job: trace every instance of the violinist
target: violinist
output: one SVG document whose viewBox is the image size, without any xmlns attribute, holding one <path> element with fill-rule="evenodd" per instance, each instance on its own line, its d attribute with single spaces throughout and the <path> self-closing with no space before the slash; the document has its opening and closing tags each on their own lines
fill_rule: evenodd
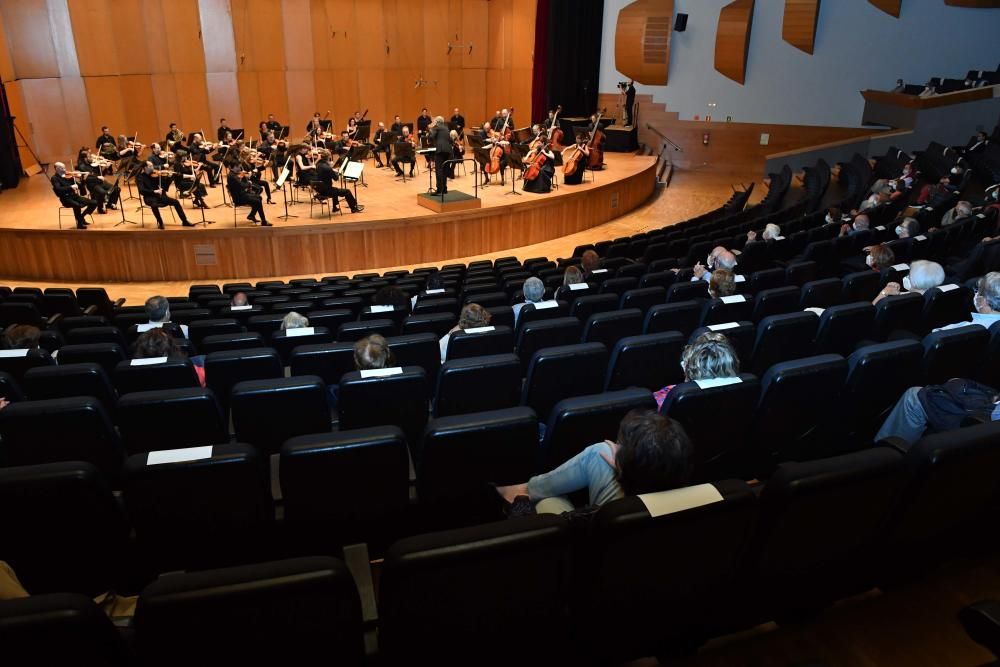
<svg viewBox="0 0 1000 667">
<path fill-rule="evenodd" d="M 143 201 L 151 209 L 159 229 L 165 229 L 159 209 L 166 206 L 172 206 L 185 227 L 195 226 L 188 221 L 184 210 L 179 201 L 166 194 L 166 188 L 163 184 L 163 179 L 173 177 L 172 173 L 154 169 L 154 164 L 151 160 L 147 160 L 142 171 L 136 178 L 136 183 Z"/>
<path fill-rule="evenodd" d="M 390 133 L 386 130 L 384 122 L 379 121 L 376 131 L 373 138 L 374 143 L 373 154 L 378 168 L 384 168 L 390 162 Z M 381 153 L 385 154 L 385 165 L 380 158 Z"/>
<path fill-rule="evenodd" d="M 357 144 L 350 136 L 349 130 L 345 130 L 341 132 L 340 138 L 327 147 L 330 151 L 340 156 L 348 154 L 351 148 Z"/>
<path fill-rule="evenodd" d="M 392 160 L 391 164 L 396 173 L 399 177 L 403 176 L 403 171 L 399 163 L 409 163 L 409 176 L 412 178 L 414 174 L 415 162 L 415 157 L 407 157 L 401 160 L 397 154 Z M 415 147 L 416 143 L 415 137 L 411 135 L 408 126 L 402 126 L 401 135 L 399 141 L 400 143 L 405 142 Z"/>
<path fill-rule="evenodd" d="M 281 132 L 282 126 L 280 122 L 276 120 L 274 114 L 268 114 L 268 119 L 266 122 L 267 127 L 269 129 L 277 134 Z"/>
<path fill-rule="evenodd" d="M 281 140 L 277 140 L 273 132 L 268 133 L 260 148 L 261 153 L 267 156 L 270 161 L 273 179 L 277 180 L 280 170 L 283 166 L 287 158 L 287 141 Z"/>
<path fill-rule="evenodd" d="M 148 159 L 157 169 L 165 166 L 168 160 L 168 154 L 162 150 L 161 146 L 157 143 L 155 143 L 150 146 L 150 155 Z"/>
<path fill-rule="evenodd" d="M 172 166 L 174 172 L 173 181 L 178 193 L 190 193 L 195 206 L 204 209 L 208 207 L 204 200 L 207 190 L 204 184 L 199 181 L 204 172 L 202 164 L 182 149 L 175 152 L 175 157 Z"/>
<path fill-rule="evenodd" d="M 181 143 L 184 137 L 183 131 L 180 131 L 176 123 L 170 123 L 168 132 L 165 138 L 164 144 L 172 151 L 177 143 Z"/>
<path fill-rule="evenodd" d="M 322 135 L 324 131 L 321 117 L 321 115 L 318 111 L 313 113 L 313 117 L 307 122 L 307 132 L 310 137 L 316 138 Z"/>
<path fill-rule="evenodd" d="M 266 197 L 266 203 L 270 204 L 274 204 L 271 197 L 271 192 L 270 185 L 263 175 L 266 169 L 267 160 L 260 152 L 251 150 L 247 162 L 243 165 L 249 179 L 251 188 L 255 194 L 265 193 Z"/>
<path fill-rule="evenodd" d="M 563 161 L 564 165 L 568 164 L 570 160 L 580 160 L 578 167 L 571 173 L 567 174 L 564 169 L 563 183 L 567 185 L 576 185 L 582 183 L 583 176 L 590 153 L 589 143 L 590 135 L 586 133 L 578 135 L 576 144 L 567 148 L 563 152 Z"/>
<path fill-rule="evenodd" d="M 555 157 L 543 131 L 541 141 L 530 163 L 525 171 L 523 191 L 541 194 L 550 192 L 555 171 Z"/>
<path fill-rule="evenodd" d="M 352 213 L 358 213 L 364 210 L 363 206 L 359 205 L 350 190 L 335 186 L 334 181 L 339 179 L 339 175 L 330 163 L 330 151 L 321 150 L 315 176 L 318 183 L 316 187 L 317 196 L 321 201 L 326 198 L 332 199 L 334 208 L 339 206 L 338 199 L 342 197 L 346 199 Z"/>
<path fill-rule="evenodd" d="M 54 192 L 63 207 L 72 208 L 75 217 L 77 229 L 86 229 L 87 225 L 86 216 L 92 214 L 98 207 L 98 203 L 80 194 L 80 188 L 73 176 L 66 169 L 63 162 L 54 162 L 55 173 L 50 180 Z"/>
<path fill-rule="evenodd" d="M 463 139 L 461 134 L 455 130 L 450 130 L 449 137 L 452 147 L 451 159 L 460 160 L 464 156 L 465 150 Z M 447 165 L 448 179 L 455 179 L 455 168 L 457 163 L 453 162 Z"/>
<path fill-rule="evenodd" d="M 227 133 L 231 133 L 231 129 L 228 125 L 225 118 L 220 118 L 220 125 L 217 129 L 217 141 L 222 141 Z"/>
<path fill-rule="evenodd" d="M 297 186 L 302 187 L 309 187 L 311 181 L 315 179 L 316 171 L 316 166 L 312 161 L 310 157 L 311 152 L 308 146 L 302 144 L 296 152 L 294 158 Z"/>
<path fill-rule="evenodd" d="M 209 186 L 214 188 L 219 181 L 222 167 L 220 163 L 214 161 L 209 158 L 209 152 L 215 147 L 210 143 L 204 141 L 200 133 L 193 134 L 191 145 L 188 150 L 191 160 L 205 166 L 209 181 Z M 224 139 L 226 135 L 232 136 L 228 131 L 223 136 Z"/>
<path fill-rule="evenodd" d="M 258 222 L 256 216 L 260 215 L 260 222 L 262 226 L 272 226 L 266 219 L 260 196 L 254 193 L 245 173 L 239 163 L 233 165 L 227 177 L 227 186 L 235 206 L 247 206 L 251 207 L 251 212 L 246 218 L 254 223 Z"/>
<path fill-rule="evenodd" d="M 83 182 L 91 199 L 98 203 L 98 214 L 106 214 L 106 208 L 114 209 L 119 195 L 117 185 L 113 188 L 107 184 L 101 175 L 101 169 L 104 163 L 103 159 L 95 155 L 91 155 L 86 147 L 82 147 L 78 153 L 76 171 L 84 174 Z"/>
</svg>

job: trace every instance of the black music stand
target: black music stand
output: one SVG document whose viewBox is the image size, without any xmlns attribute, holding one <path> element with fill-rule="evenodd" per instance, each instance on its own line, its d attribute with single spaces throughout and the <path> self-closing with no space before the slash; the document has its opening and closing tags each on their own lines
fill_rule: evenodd
<svg viewBox="0 0 1000 667">
<path fill-rule="evenodd" d="M 355 162 L 364 163 L 370 154 L 370 148 L 366 145 L 352 147 L 348 154 L 348 160 L 351 162 Z M 368 187 L 364 180 L 363 172 L 362 171 L 361 183 L 362 187 Z M 357 179 L 352 179 L 355 184 L 355 195 L 356 193 Z"/>
<path fill-rule="evenodd" d="M 512 190 L 504 195 L 514 194 L 519 196 L 522 194 L 515 189 L 516 182 L 515 169 L 520 169 L 522 177 L 525 168 L 524 161 L 525 155 L 529 152 L 530 148 L 528 144 L 516 144 L 512 143 L 510 146 L 510 152 L 508 156 L 508 166 L 511 170 L 512 178 Z"/>
<path fill-rule="evenodd" d="M 466 139 L 469 145 L 473 150 L 485 147 L 484 146 L 484 140 L 478 133 L 474 133 L 467 136 Z"/>
<path fill-rule="evenodd" d="M 416 158 L 413 145 L 406 141 L 399 141 L 393 144 L 393 158 L 400 163 L 407 162 L 411 164 L 415 164 Z M 403 184 L 406 182 L 406 169 L 401 167 Z"/>
<path fill-rule="evenodd" d="M 487 181 L 483 183 L 483 188 L 488 187 L 489 183 L 486 168 L 490 163 L 490 150 L 485 147 L 481 146 L 473 149 L 473 153 L 475 161 L 480 167 L 482 171 L 487 177 Z"/>
<path fill-rule="evenodd" d="M 322 132 L 332 132 L 333 121 L 329 119 L 323 119 L 319 120 L 320 126 Z"/>
<path fill-rule="evenodd" d="M 362 143 L 367 143 L 371 135 L 371 121 L 367 120 L 364 120 L 357 123 L 358 130 L 354 139 Z"/>
<path fill-rule="evenodd" d="M 293 187 L 289 183 L 291 176 L 291 172 L 289 166 L 293 158 L 292 156 L 288 156 L 284 164 L 279 172 L 279 176 L 276 180 L 276 185 L 278 180 L 281 181 L 280 185 L 282 189 L 284 203 L 285 215 L 277 217 L 281 219 L 295 218 L 299 216 L 288 214 L 288 197 L 286 187 Z M 287 172 L 287 176 L 283 179 L 280 175 Z"/>
</svg>

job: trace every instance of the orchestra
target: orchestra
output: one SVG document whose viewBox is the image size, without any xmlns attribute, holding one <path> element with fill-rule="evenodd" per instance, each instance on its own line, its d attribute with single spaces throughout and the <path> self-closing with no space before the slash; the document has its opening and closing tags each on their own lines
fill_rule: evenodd
<svg viewBox="0 0 1000 667">
<path fill-rule="evenodd" d="M 286 127 L 272 113 L 259 123 L 254 137 L 246 142 L 240 129 L 237 137 L 225 118 L 220 118 L 216 132 L 217 144 L 206 140 L 203 130 L 186 135 L 175 123 L 170 123 L 163 141 L 144 145 L 135 136 L 117 135 L 103 125 L 92 150 L 81 147 L 72 172 L 61 162 L 50 182 L 62 206 L 73 209 L 78 229 L 87 229 L 87 215 L 115 210 L 121 205 L 121 187 L 136 185 L 142 203 L 150 207 L 160 229 L 164 228 L 159 208 L 172 206 L 184 226 L 190 226 L 179 200 L 168 195 L 171 186 L 195 208 L 208 208 L 207 193 L 224 179 L 235 204 L 251 206 L 252 221 L 268 227 L 263 205 L 274 205 L 273 190 L 283 167 L 290 164 L 294 176 L 289 186 L 314 189 L 316 198 L 347 201 L 353 213 L 364 210 L 351 192 L 335 185 L 341 178 L 331 156 L 346 156 L 343 161 L 373 158 L 376 168 L 393 169 L 399 179 L 414 175 L 417 148 L 435 163 L 437 194 L 447 193 L 448 181 L 456 178 L 455 167 L 465 156 L 470 139 L 486 186 L 495 173 L 502 184 L 511 161 L 511 144 L 519 144 L 518 155 L 523 155 L 523 190 L 542 194 L 551 190 L 556 167 L 563 168 L 562 182 L 570 186 L 581 182 L 584 169 L 602 169 L 604 136 L 601 110 L 591 115 L 585 128 L 576 127 L 576 140 L 567 149 L 561 143 L 565 135 L 559 119 L 559 105 L 529 129 L 515 127 L 512 108 L 501 108 L 479 125 L 467 129 L 465 117 L 456 106 L 447 122 L 424 107 L 412 123 L 395 114 L 389 127 L 379 119 L 372 134 L 366 110 L 351 113 L 343 130 L 334 135 L 329 110 L 323 115 L 316 111 L 306 124 L 306 134 L 299 143 L 289 142 Z"/>
</svg>

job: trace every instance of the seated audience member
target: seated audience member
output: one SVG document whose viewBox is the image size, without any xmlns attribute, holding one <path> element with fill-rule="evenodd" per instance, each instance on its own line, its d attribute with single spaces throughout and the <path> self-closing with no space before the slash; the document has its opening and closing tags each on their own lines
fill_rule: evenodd
<svg viewBox="0 0 1000 667">
<path fill-rule="evenodd" d="M 427 292 L 442 289 L 444 289 L 444 283 L 439 273 L 435 272 L 428 276 L 424 290 L 425 295 L 429 298 L 435 298 L 441 294 L 427 294 Z M 410 300 L 411 310 L 415 309 L 417 303 L 420 295 L 414 295 Z"/>
<path fill-rule="evenodd" d="M 930 289 L 944 284 L 945 278 L 945 272 L 942 266 L 935 262 L 923 260 L 915 260 L 910 266 L 909 274 L 903 278 L 902 285 L 893 281 L 886 284 L 885 288 L 879 293 L 873 301 L 873 306 L 886 297 L 906 292 L 922 294 Z"/>
<path fill-rule="evenodd" d="M 571 302 L 575 298 L 573 294 L 574 290 L 569 285 L 584 284 L 583 273 L 579 267 L 571 265 L 567 267 L 564 273 L 563 282 L 562 286 L 558 289 L 555 295 L 555 300 L 565 300 Z"/>
<path fill-rule="evenodd" d="M 710 281 L 712 271 L 719 269 L 723 269 L 729 271 L 735 275 L 735 271 L 737 264 L 737 260 L 736 255 L 723 247 L 717 245 L 709 255 L 704 266 L 699 261 L 693 268 L 693 274 L 691 282 L 699 280 Z"/>
<path fill-rule="evenodd" d="M 153 329 L 163 328 L 165 324 L 172 324 L 170 321 L 170 305 L 168 300 L 162 296 L 154 296 L 147 299 L 145 306 L 146 313 L 149 320 L 148 323 L 137 325 L 137 331 L 141 333 L 149 331 Z M 184 338 L 188 338 L 188 329 L 187 325 L 174 325 L 169 328 L 179 328 Z"/>
<path fill-rule="evenodd" d="M 913 238 L 915 236 L 920 234 L 920 225 L 916 219 L 910 217 L 906 217 L 895 227 L 895 233 L 899 239 Z"/>
<path fill-rule="evenodd" d="M 601 267 L 601 259 L 597 252 L 593 250 L 586 250 L 581 257 L 581 267 L 583 271 L 583 275 L 584 281 L 588 282 L 593 279 L 593 272 Z"/>
<path fill-rule="evenodd" d="M 250 305 L 247 294 L 243 292 L 238 292 L 233 295 L 230 305 L 232 307 L 245 307 Z"/>
<path fill-rule="evenodd" d="M 851 212 L 856 214 L 870 211 L 878 207 L 886 204 L 890 202 L 892 198 L 891 194 L 886 192 L 877 192 L 872 194 L 860 204 L 857 210 Z"/>
<path fill-rule="evenodd" d="M 844 216 L 841 209 L 838 207 L 830 207 L 827 212 L 824 219 L 825 224 L 831 224 L 848 218 L 848 216 Z"/>
<path fill-rule="evenodd" d="M 770 223 L 766 225 L 761 237 L 762 241 L 772 241 L 781 239 L 781 228 L 776 224 Z M 753 231 L 747 231 L 747 243 L 758 241 L 758 237 L 757 232 Z"/>
<path fill-rule="evenodd" d="M 889 195 L 891 199 L 895 199 L 906 191 L 912 188 L 915 177 L 914 167 L 912 163 L 907 163 L 903 165 L 902 172 L 897 178 L 891 179 L 877 179 L 873 184 L 869 192 L 874 194 L 877 193 L 884 193 Z"/>
<path fill-rule="evenodd" d="M 309 321 L 307 317 L 296 312 L 292 311 L 285 315 L 282 320 L 280 327 L 281 332 L 293 329 L 305 328 L 309 327 Z"/>
<path fill-rule="evenodd" d="M 361 371 L 395 367 L 397 363 L 394 355 L 386 339 L 381 334 L 373 334 L 356 342 L 353 349 L 355 370 Z M 329 384 L 328 389 L 328 402 L 332 408 L 337 407 L 339 384 Z"/>
<path fill-rule="evenodd" d="M 41 334 L 40 329 L 34 326 L 13 324 L 7 327 L 3 332 L 4 346 L 5 349 L 25 349 L 32 350 L 38 348 Z"/>
<path fill-rule="evenodd" d="M 134 614 L 138 596 L 121 596 L 112 591 L 108 591 L 100 594 L 93 598 L 96 605 L 103 613 L 113 620 L 120 619 L 130 619 Z M 19 599 L 30 597 L 30 593 L 24 588 L 13 569 L 7 562 L 0 560 L 0 601 Z"/>
<path fill-rule="evenodd" d="M 401 289 L 394 286 L 391 285 L 380 288 L 373 297 L 372 305 L 390 305 L 397 309 L 409 311 L 411 307 L 410 297 Z"/>
<path fill-rule="evenodd" d="M 1000 320 L 1000 272 L 991 272 L 979 279 L 972 302 L 974 310 L 971 314 L 971 321 L 960 321 L 934 330 L 937 331 L 957 328 L 972 325 L 977 325 L 989 329 L 992 325 Z"/>
<path fill-rule="evenodd" d="M 740 363 L 737 353 L 729 340 L 724 334 L 709 331 L 701 335 L 692 343 L 686 346 L 682 352 L 680 364 L 684 374 L 684 381 L 713 380 L 723 378 L 736 378 L 740 372 Z M 663 403 L 675 385 L 669 385 L 654 393 L 658 409 L 662 409 Z"/>
<path fill-rule="evenodd" d="M 972 206 L 970 202 L 966 201 L 959 201 L 956 206 L 945 213 L 940 222 L 941 227 L 945 227 L 972 216 Z"/>
<path fill-rule="evenodd" d="M 164 358 L 186 358 L 187 354 L 177 343 L 175 338 L 161 328 L 147 330 L 139 336 L 133 345 L 133 359 Z M 198 355 L 191 358 L 201 386 L 205 387 L 204 355 Z"/>
<path fill-rule="evenodd" d="M 937 184 L 927 184 L 922 187 L 917 199 L 917 204 L 934 207 L 938 205 L 945 199 L 950 197 L 961 189 L 965 179 L 965 170 L 961 165 L 957 164 L 950 169 L 949 174 L 940 178 Z"/>
<path fill-rule="evenodd" d="M 516 326 L 519 315 L 524 306 L 528 304 L 537 304 L 544 301 L 544 293 L 545 291 L 544 284 L 538 277 L 530 277 L 523 283 L 522 290 L 524 301 L 513 305 L 513 311 L 514 321 Z"/>
<path fill-rule="evenodd" d="M 709 282 L 708 291 L 711 298 L 716 299 L 734 295 L 736 291 L 734 274 L 730 271 L 725 269 L 717 269 L 711 273 Z"/>
<path fill-rule="evenodd" d="M 443 364 L 446 359 L 448 346 L 451 336 L 458 331 L 488 326 L 492 317 L 489 311 L 478 304 L 472 303 L 464 306 L 461 311 L 457 325 L 450 330 L 446 335 L 441 338 L 439 342 L 441 361 Z"/>
<path fill-rule="evenodd" d="M 864 214 L 860 214 L 855 217 L 853 223 L 843 223 L 840 230 L 840 236 L 853 236 L 870 229 L 870 220 L 868 216 Z"/>
<path fill-rule="evenodd" d="M 514 512 L 518 512 L 530 503 L 536 503 L 534 510 L 539 513 L 560 513 L 574 511 L 574 507 L 567 497 L 571 492 L 587 489 L 589 493 L 589 505 L 601 505 L 628 496 L 665 491 L 683 486 L 689 478 L 692 443 L 679 423 L 653 411 L 632 410 L 621 421 L 616 442 L 605 441 L 591 445 L 553 471 L 532 477 L 527 483 L 497 487 L 497 491 L 510 503 Z"/>
<path fill-rule="evenodd" d="M 908 447 L 919 440 L 929 424 L 939 432 L 960 429 L 966 416 L 988 421 L 1000 420 L 1000 396 L 995 389 L 971 380 L 955 378 L 942 385 L 914 386 L 906 390 L 882 425 L 875 437 L 875 442 L 890 438 L 900 438 Z"/>
<path fill-rule="evenodd" d="M 866 264 L 874 271 L 879 272 L 889 269 L 895 264 L 895 256 L 891 248 L 883 244 L 878 244 L 867 248 L 867 255 L 865 259 Z"/>
</svg>

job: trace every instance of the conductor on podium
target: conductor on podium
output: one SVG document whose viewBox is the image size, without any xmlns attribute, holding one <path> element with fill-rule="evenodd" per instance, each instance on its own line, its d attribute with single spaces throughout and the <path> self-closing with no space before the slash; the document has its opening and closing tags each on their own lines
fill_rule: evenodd
<svg viewBox="0 0 1000 667">
<path fill-rule="evenodd" d="M 427 131 L 436 150 L 435 157 L 436 187 L 435 195 L 443 195 L 447 193 L 447 176 L 446 161 L 453 157 L 453 148 L 449 129 L 442 116 L 436 116 L 429 126 Z"/>
</svg>

